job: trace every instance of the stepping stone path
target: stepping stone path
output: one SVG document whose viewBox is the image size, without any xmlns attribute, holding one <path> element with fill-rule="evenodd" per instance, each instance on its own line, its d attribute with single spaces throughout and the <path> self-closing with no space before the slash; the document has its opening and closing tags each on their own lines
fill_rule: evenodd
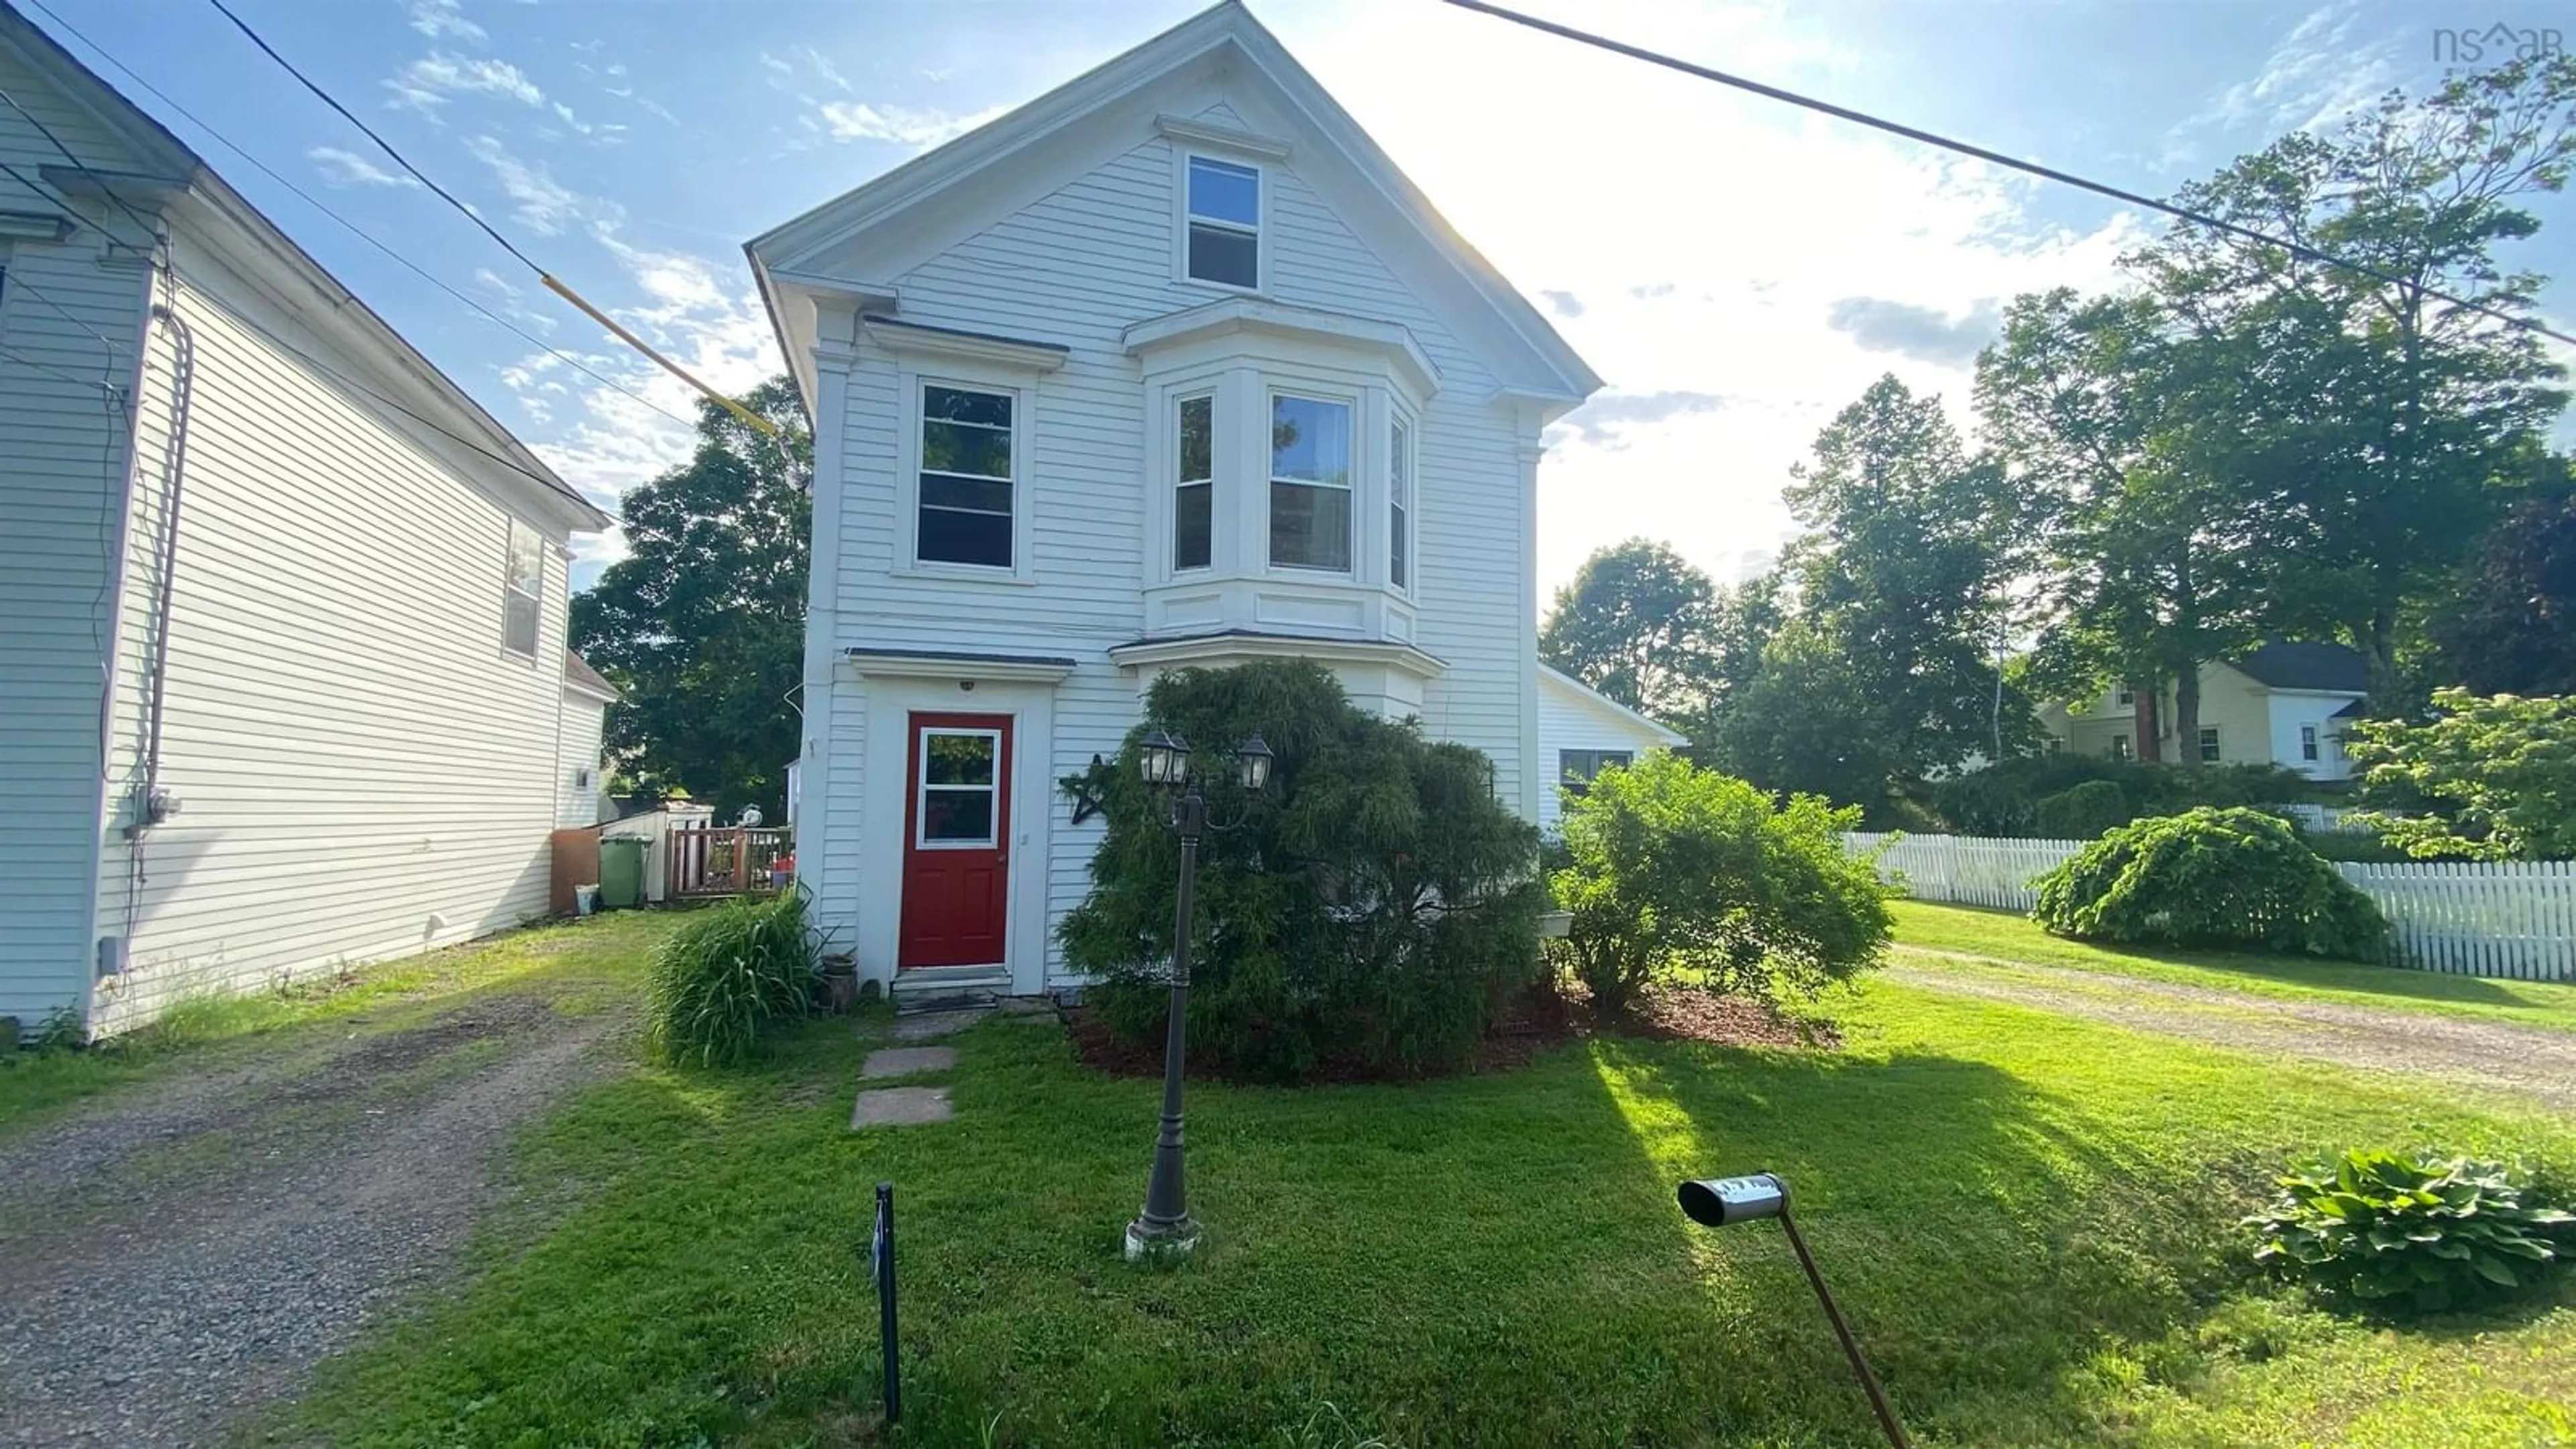
<svg viewBox="0 0 2576 1449">
<path fill-rule="evenodd" d="M 851 1121 L 851 1129 L 944 1122 L 953 1118 L 947 1087 L 936 1084 L 864 1089 L 857 1096 Z M 871 1053 L 861 1065 L 862 1080 L 904 1077 L 949 1070 L 957 1061 L 954 1047 L 913 1045 L 884 1048 Z M 984 1018 L 989 1012 L 979 1009 L 923 1013 L 898 1019 L 892 1035 L 899 1042 L 921 1042 L 950 1035 Z"/>
</svg>

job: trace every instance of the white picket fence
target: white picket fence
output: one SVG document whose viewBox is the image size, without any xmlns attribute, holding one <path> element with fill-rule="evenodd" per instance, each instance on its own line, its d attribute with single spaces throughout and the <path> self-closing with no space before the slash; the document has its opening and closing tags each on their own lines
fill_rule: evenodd
<svg viewBox="0 0 2576 1449">
<path fill-rule="evenodd" d="M 2434 862 L 2391 864 L 2338 862 L 2339 872 L 2378 904 L 2394 926 L 2399 964 L 2449 973 L 2531 980 L 2576 981 L 2576 862 Z M 2026 911 L 2037 904 L 2031 881 L 2090 842 L 2074 840 L 2027 840 L 1942 835 L 1853 833 L 1846 838 L 1854 850 L 1885 848 L 1879 859 L 1880 874 L 1918 899 Z"/>
</svg>

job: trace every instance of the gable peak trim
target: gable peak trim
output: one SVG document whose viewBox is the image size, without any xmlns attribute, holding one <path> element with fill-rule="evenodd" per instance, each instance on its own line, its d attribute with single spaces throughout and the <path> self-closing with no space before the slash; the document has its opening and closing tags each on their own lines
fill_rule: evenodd
<svg viewBox="0 0 2576 1449">
<path fill-rule="evenodd" d="M 1154 128 L 1158 134 L 1184 145 L 1232 152 L 1276 162 L 1286 162 L 1294 152 L 1292 141 L 1198 118 L 1162 113 L 1154 117 Z"/>
</svg>

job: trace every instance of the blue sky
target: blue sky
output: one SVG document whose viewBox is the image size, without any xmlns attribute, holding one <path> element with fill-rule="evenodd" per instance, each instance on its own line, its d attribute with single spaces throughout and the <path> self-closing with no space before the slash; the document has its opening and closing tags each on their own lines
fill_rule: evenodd
<svg viewBox="0 0 2576 1449">
<path fill-rule="evenodd" d="M 1611 382 L 1613 390 L 1561 428 L 1542 471 L 1540 574 L 1551 589 L 1594 547 L 1640 531 L 1665 538 L 1723 579 L 1766 563 L 1791 527 L 1778 491 L 1820 425 L 1884 370 L 1964 404 L 1969 360 L 2010 295 L 2051 285 L 2116 286 L 2116 256 L 2155 233 L 2154 217 L 1422 0 L 1252 0 L 1252 8 Z M 1193 0 L 890 0 L 232 0 L 265 37 L 558 275 L 722 387 L 746 387 L 778 366 L 740 243 L 1187 17 Z M 2438 79 L 2436 24 L 2558 26 L 2576 40 L 2576 13 L 2510 0 L 2476 11 L 2360 0 L 2014 4 L 1953 0 L 1528 0 L 1532 11 L 2158 195 L 2289 129 L 2321 125 L 2394 84 L 2420 91 Z M 43 0 L 77 35 L 30 15 L 172 129 L 564 474 L 604 502 L 687 453 L 687 428 L 543 354 L 390 261 L 103 60 L 99 49 L 356 226 L 663 409 L 689 415 L 686 389 L 615 346 L 193 0 Z M 2576 271 L 2576 201 L 2541 201 L 2545 228 L 2508 261 L 2558 276 Z M 577 584 L 620 551 L 614 534 L 581 542 Z M 2558 326 L 2576 324 L 2576 281 L 2556 282 L 2543 299 Z"/>
</svg>

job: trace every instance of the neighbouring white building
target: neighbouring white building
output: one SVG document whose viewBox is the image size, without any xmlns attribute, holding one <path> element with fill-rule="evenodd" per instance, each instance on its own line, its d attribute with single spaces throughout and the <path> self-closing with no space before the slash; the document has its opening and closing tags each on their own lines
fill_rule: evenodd
<svg viewBox="0 0 2576 1449">
<path fill-rule="evenodd" d="M 608 521 L 175 139 L 7 7 L 0 5 L 0 86 L 32 116 L 0 112 L 0 422 L 0 785 L 14 804 L 0 892 L 0 1012 L 29 1027 L 67 1010 L 102 1032 L 137 1024 L 182 996 L 258 987 L 472 937 L 545 912 L 550 828 L 594 812 L 601 682 L 564 653 L 569 536 Z"/>
<path fill-rule="evenodd" d="M 2041 722 L 2060 749 L 2117 758 L 2225 764 L 2275 764 L 2320 781 L 2346 781 L 2353 771 L 2341 745 L 2345 726 L 2362 715 L 2368 680 L 2367 663 L 2358 652 L 2337 643 L 2272 642 L 2231 661 L 2202 665 L 2198 729 L 2193 740 L 2179 740 L 2170 685 L 2141 709 L 2139 699 L 2127 688 L 2112 689 L 2076 707 L 2048 706 L 2041 711 Z"/>
<path fill-rule="evenodd" d="M 1542 759 L 1554 763 L 1557 787 L 1542 792 L 1537 819 L 1543 829 L 1553 832 L 1558 826 L 1565 794 L 1581 794 L 1595 775 L 1605 767 L 1630 765 L 1650 750 L 1678 748 L 1687 742 L 1684 735 L 1604 696 L 1557 669 L 1542 663 L 1538 668 L 1539 741 Z"/>
<path fill-rule="evenodd" d="M 1076 823 L 1057 782 L 1118 748 L 1159 671 L 1284 656 L 1323 661 L 1359 704 L 1485 751 L 1500 795 L 1529 820 L 1546 819 L 1572 738 L 1549 746 L 1536 655 L 1536 481 L 1544 428 L 1600 386 L 1591 370 L 1243 7 L 1229 2 L 749 243 L 755 273 L 816 428 L 816 488 L 796 861 L 819 917 L 871 978 L 912 986 L 1035 994 L 1061 976 L 1054 924 L 1085 895 L 1100 822 Z M 1595 749 L 1661 738 L 1625 719 Z"/>
</svg>

